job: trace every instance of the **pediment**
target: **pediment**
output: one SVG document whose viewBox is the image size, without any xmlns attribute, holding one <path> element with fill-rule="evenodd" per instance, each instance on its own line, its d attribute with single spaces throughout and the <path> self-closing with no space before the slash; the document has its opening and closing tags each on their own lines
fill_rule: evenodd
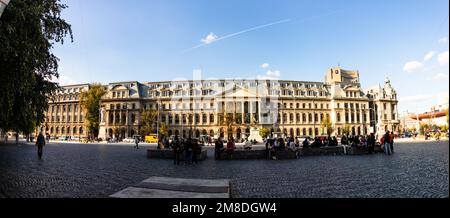
<svg viewBox="0 0 450 218">
<path fill-rule="evenodd" d="M 350 85 L 348 85 L 344 87 L 343 86 L 343 90 L 348 91 L 360 91 L 360 88 L 356 86 Z"/>
<path fill-rule="evenodd" d="M 257 97 L 257 94 L 253 91 L 246 88 L 240 86 L 236 86 L 236 87 L 231 88 L 222 92 L 220 92 L 215 96 L 222 96 L 232 98 L 236 97 L 237 98 L 244 97 L 248 97 L 252 98 L 253 97 Z"/>
<path fill-rule="evenodd" d="M 116 85 L 114 86 L 113 86 L 111 90 L 128 90 L 128 88 L 126 86 L 122 85 Z"/>
</svg>

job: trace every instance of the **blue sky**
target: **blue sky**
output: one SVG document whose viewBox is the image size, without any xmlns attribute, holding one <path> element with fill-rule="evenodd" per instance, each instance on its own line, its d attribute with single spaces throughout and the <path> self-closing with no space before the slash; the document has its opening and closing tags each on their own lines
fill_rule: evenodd
<svg viewBox="0 0 450 218">
<path fill-rule="evenodd" d="M 60 59 L 60 83 L 65 84 L 93 82 L 144 81 L 172 80 L 178 78 L 192 78 L 192 71 L 198 69 L 202 71 L 202 78 L 243 78 L 272 77 L 291 80 L 323 81 L 326 69 L 340 64 L 342 68 L 359 70 L 363 89 L 382 83 L 387 75 L 399 94 L 399 111 L 423 111 L 435 104 L 448 103 L 449 77 L 448 52 L 449 0 L 292 0 L 217 0 L 213 1 L 201 0 L 77 0 L 64 2 L 70 7 L 63 12 L 64 18 L 71 23 L 74 34 L 74 42 L 55 46 L 54 52 Z"/>
</svg>

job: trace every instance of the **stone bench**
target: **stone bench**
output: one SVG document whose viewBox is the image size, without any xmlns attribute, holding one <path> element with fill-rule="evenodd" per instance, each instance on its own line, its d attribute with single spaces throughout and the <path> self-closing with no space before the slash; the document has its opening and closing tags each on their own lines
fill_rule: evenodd
<svg viewBox="0 0 450 218">
<path fill-rule="evenodd" d="M 356 155 L 369 154 L 368 149 L 364 147 L 349 147 L 345 148 L 347 149 L 347 154 L 350 155 Z"/>
<path fill-rule="evenodd" d="M 326 147 L 309 147 L 300 149 L 299 154 L 299 156 L 310 156 L 329 155 L 340 155 L 344 154 L 344 148 L 341 146 L 328 146 Z"/>
<path fill-rule="evenodd" d="M 174 158 L 174 154 L 172 149 L 147 149 L 147 157 L 150 158 L 168 159 L 172 159 Z M 201 154 L 197 154 L 197 159 L 198 161 L 205 160 L 207 157 L 207 150 L 203 149 L 202 149 L 200 153 Z M 180 160 L 184 161 L 185 157 L 185 153 L 183 150 L 180 155 Z"/>
<path fill-rule="evenodd" d="M 238 149 L 233 150 L 232 159 L 266 159 L 266 151 L 264 150 L 252 150 Z M 228 154 L 226 150 L 222 150 L 220 154 L 220 160 L 228 160 Z"/>
<path fill-rule="evenodd" d="M 229 198 L 230 192 L 230 182 L 226 179 L 190 179 L 182 178 L 160 177 L 151 177 L 141 182 L 126 188 L 109 196 L 115 198 Z"/>
<path fill-rule="evenodd" d="M 296 153 L 300 151 L 300 149 L 296 150 L 287 149 L 285 150 L 277 150 L 274 154 L 270 154 L 273 156 L 275 155 L 277 159 L 296 159 L 297 157 Z"/>
<path fill-rule="evenodd" d="M 232 155 L 232 159 L 234 160 L 241 159 L 267 159 L 267 155 L 266 150 L 255 150 L 235 149 Z M 276 151 L 276 155 L 277 159 L 295 159 L 296 157 L 296 152 L 292 150 L 288 149 L 286 150 L 280 150 Z M 225 150 L 221 152 L 220 159 L 223 160 L 228 160 L 228 155 L 226 151 L 227 150 Z"/>
</svg>

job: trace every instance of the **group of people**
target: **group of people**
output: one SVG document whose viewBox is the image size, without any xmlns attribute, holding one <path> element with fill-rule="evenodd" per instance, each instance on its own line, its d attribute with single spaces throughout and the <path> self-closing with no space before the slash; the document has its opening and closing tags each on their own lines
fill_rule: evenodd
<svg viewBox="0 0 450 218">
<path fill-rule="evenodd" d="M 227 140 L 226 145 L 226 147 L 224 147 L 224 142 L 221 137 L 215 141 L 215 159 L 220 160 L 222 152 L 226 152 L 227 156 L 228 159 L 232 159 L 233 153 L 236 148 L 235 141 L 233 137 L 231 137 Z"/>
<path fill-rule="evenodd" d="M 169 145 L 172 149 L 174 154 L 174 158 L 173 160 L 175 165 L 179 165 L 180 163 L 181 158 L 184 152 L 184 163 L 187 164 L 198 163 L 197 155 L 201 153 L 201 147 L 197 139 L 194 139 L 190 137 L 186 139 L 179 139 L 178 136 L 175 136 Z M 167 142 L 165 143 L 168 143 L 168 139 Z"/>
<path fill-rule="evenodd" d="M 394 145 L 394 136 L 392 132 L 388 131 L 386 131 L 386 132 L 383 136 L 380 141 L 380 144 L 384 146 L 383 147 L 385 154 L 389 155 L 393 154 L 394 150 L 393 143 Z"/>
</svg>

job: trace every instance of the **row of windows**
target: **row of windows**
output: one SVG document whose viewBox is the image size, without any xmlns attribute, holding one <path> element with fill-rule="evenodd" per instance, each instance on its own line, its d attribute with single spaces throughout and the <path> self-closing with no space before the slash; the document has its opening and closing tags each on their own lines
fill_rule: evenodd
<svg viewBox="0 0 450 218">
<path fill-rule="evenodd" d="M 116 110 L 124 109 L 128 109 L 128 105 L 128 104 L 125 103 L 121 104 L 111 104 L 109 105 L 109 109 L 113 110 L 118 109 Z M 137 108 L 135 103 L 131 103 L 130 105 L 129 103 L 130 107 L 130 109 L 137 109 Z"/>
<path fill-rule="evenodd" d="M 62 90 L 57 91 L 56 94 L 71 93 L 78 93 L 82 91 L 84 89 L 80 87 L 76 87 L 78 88 L 66 88 Z"/>
<path fill-rule="evenodd" d="M 366 104 L 362 103 L 363 104 L 353 103 L 344 103 L 344 108 L 346 109 L 351 108 L 349 109 L 354 109 L 354 108 L 358 110 L 358 109 L 362 108 L 360 109 L 366 109 Z M 337 108 L 340 108 L 340 103 L 337 103 Z"/>
<path fill-rule="evenodd" d="M 321 114 L 315 113 L 314 115 L 310 113 L 309 114 L 303 113 L 302 114 L 298 113 L 294 115 L 294 113 L 286 114 L 288 113 L 283 113 L 282 116 L 283 119 L 281 121 L 281 113 L 279 113 L 278 116 L 278 121 L 282 123 L 294 123 L 295 121 L 298 122 L 302 121 L 303 123 L 310 122 L 308 123 L 318 122 L 322 121 L 325 118 L 330 119 L 329 114 L 325 113 L 319 113 Z M 289 115 L 289 119 L 288 121 L 288 117 Z M 295 115 L 295 120 L 294 118 Z M 320 116 L 320 121 L 319 119 Z"/>
<path fill-rule="evenodd" d="M 285 109 L 322 109 L 329 109 L 329 104 L 325 104 L 321 103 L 320 104 L 316 103 L 312 104 L 313 103 L 283 103 L 283 108 L 282 106 L 281 108 L 282 104 L 280 103 L 278 103 L 278 108 Z"/>
<path fill-rule="evenodd" d="M 69 101 L 77 101 L 79 100 L 79 96 L 77 95 L 60 95 L 58 96 L 54 96 L 54 99 L 52 99 L 56 102 Z"/>
<path fill-rule="evenodd" d="M 170 89 L 168 88 L 178 89 L 200 87 L 223 87 L 227 86 L 234 85 L 245 87 L 256 87 L 261 84 L 257 81 L 238 81 L 216 82 L 211 82 L 205 81 L 207 82 L 201 82 L 179 83 L 167 83 L 149 84 L 149 88 L 152 89 L 163 88 Z M 288 88 L 292 87 L 297 88 L 322 88 L 326 86 L 324 84 L 314 83 L 287 82 L 281 82 L 273 81 L 268 83 L 264 82 L 262 83 L 268 85 L 266 86 L 273 87 L 279 87 Z"/>
<path fill-rule="evenodd" d="M 73 104 L 69 104 L 67 105 L 52 105 L 51 108 L 50 113 L 55 113 L 53 112 L 59 113 L 60 111 L 65 112 L 72 112 L 72 110 L 77 113 L 79 108 L 77 104 L 71 105 Z"/>
<path fill-rule="evenodd" d="M 62 115 L 58 116 L 53 115 L 51 116 L 47 116 L 46 119 L 47 122 L 83 122 L 83 116 L 82 114 L 79 116 L 75 115 L 74 117 L 70 116 L 70 115 L 66 117 L 67 116 Z M 73 121 L 72 119 L 73 117 Z"/>
<path fill-rule="evenodd" d="M 346 97 L 351 97 L 355 98 L 356 97 L 360 97 L 364 95 L 360 92 L 346 91 Z"/>
<path fill-rule="evenodd" d="M 119 114 L 121 113 L 110 113 L 109 116 L 109 123 L 120 124 L 126 124 L 127 119 L 127 115 L 125 113 Z M 136 115 L 133 113 L 131 113 L 129 118 L 130 118 L 129 122 L 131 123 L 129 124 L 134 124 L 136 121 Z"/>
<path fill-rule="evenodd" d="M 126 95 L 126 91 L 113 91 L 112 94 L 112 98 L 123 98 L 127 97 Z"/>
<path fill-rule="evenodd" d="M 74 128 L 68 127 L 60 127 L 62 128 L 56 127 L 49 127 L 51 128 L 46 128 L 46 133 L 53 134 L 69 134 L 67 135 L 74 134 L 72 135 L 79 134 L 84 134 L 84 130 L 83 127 L 72 127 Z"/>
</svg>

